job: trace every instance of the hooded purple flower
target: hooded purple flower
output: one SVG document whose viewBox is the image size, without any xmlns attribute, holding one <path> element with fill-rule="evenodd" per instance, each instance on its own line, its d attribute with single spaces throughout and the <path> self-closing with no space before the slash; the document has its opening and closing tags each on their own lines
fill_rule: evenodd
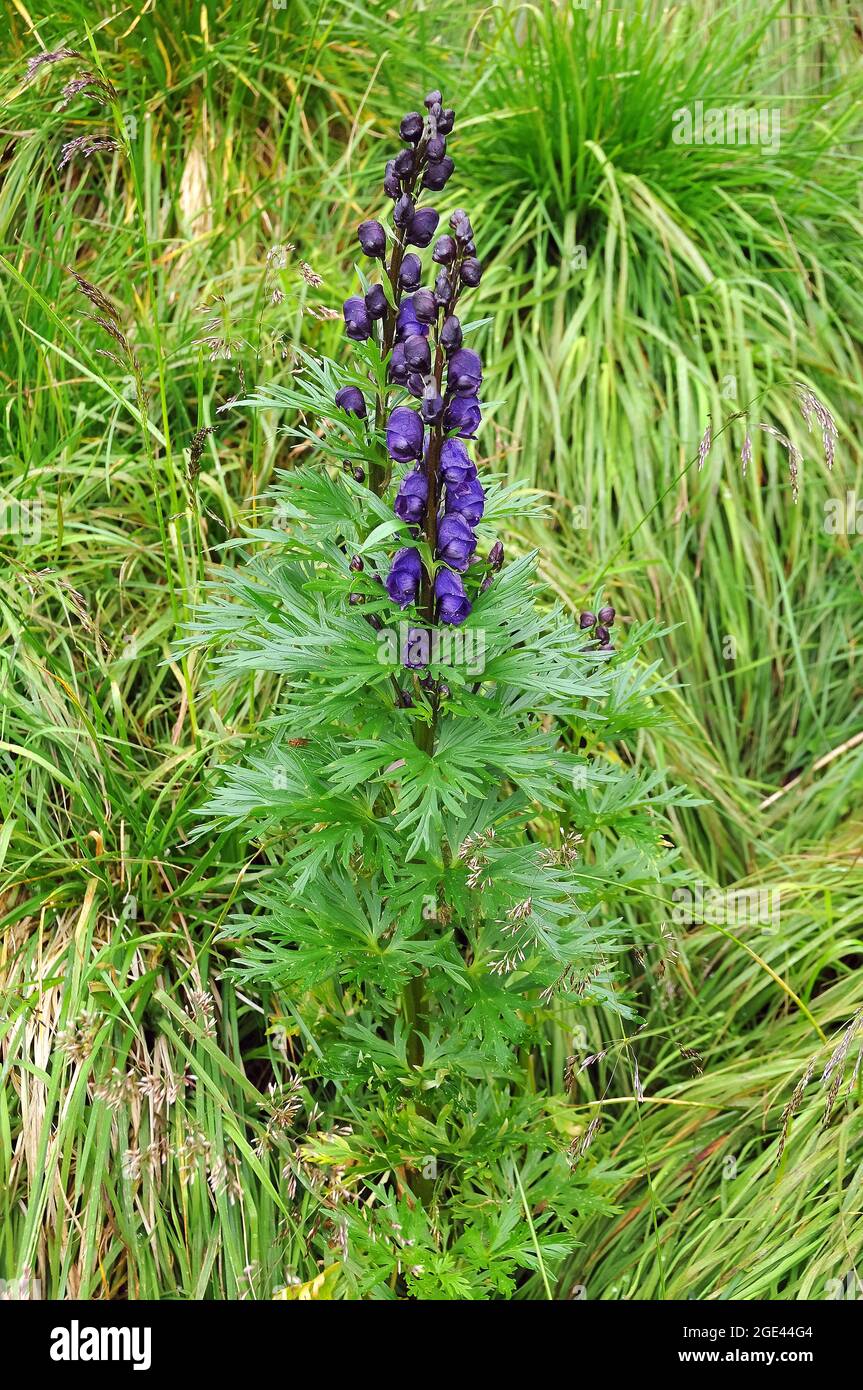
<svg viewBox="0 0 863 1390">
<path fill-rule="evenodd" d="M 449 354 L 462 347 L 463 336 L 459 319 L 454 315 L 450 315 L 444 320 L 440 334 L 440 343 Z"/>
<path fill-rule="evenodd" d="M 428 373 L 431 368 L 430 346 L 427 338 L 421 334 L 412 334 L 404 339 L 404 351 L 405 359 L 410 369 L 423 373 Z"/>
<path fill-rule="evenodd" d="M 446 514 L 457 514 L 462 516 L 469 526 L 476 526 L 483 516 L 485 495 L 479 480 L 475 478 L 459 483 L 446 485 Z"/>
<path fill-rule="evenodd" d="M 377 258 L 382 257 L 386 250 L 386 233 L 380 222 L 373 220 L 365 220 L 358 228 L 358 240 L 363 251 L 369 256 Z"/>
<path fill-rule="evenodd" d="M 422 568 L 420 557 L 416 550 L 408 547 L 399 550 L 394 557 L 392 568 L 385 582 L 385 586 L 390 599 L 400 607 L 405 608 L 415 601 L 421 580 Z"/>
<path fill-rule="evenodd" d="M 430 641 L 429 632 L 422 628 L 409 628 L 407 632 L 406 650 L 404 654 L 403 664 L 406 668 L 414 670 L 421 670 L 429 665 L 430 649 Z"/>
<path fill-rule="evenodd" d="M 466 595 L 461 577 L 444 568 L 437 574 L 434 585 L 435 593 L 438 603 L 438 615 L 441 622 L 453 625 L 458 625 L 464 622 L 471 612 L 471 605 Z"/>
<path fill-rule="evenodd" d="M 477 546 L 477 541 L 467 521 L 459 513 L 448 513 L 440 520 L 437 531 L 437 555 L 454 569 L 465 571 Z"/>
<path fill-rule="evenodd" d="M 423 323 L 417 318 L 413 303 L 413 298 L 409 296 L 402 300 L 397 317 L 396 334 L 398 341 L 402 342 L 409 336 L 420 334 L 427 335 L 429 331 L 428 324 Z"/>
<path fill-rule="evenodd" d="M 451 485 L 462 483 L 477 477 L 477 468 L 468 455 L 467 447 L 461 439 L 456 437 L 445 440 L 441 446 L 440 457 L 440 470 L 446 482 Z"/>
<path fill-rule="evenodd" d="M 439 214 L 432 208 L 421 208 L 414 212 L 409 222 L 407 230 L 407 243 L 422 248 L 429 245 L 435 233 L 439 220 Z"/>
<path fill-rule="evenodd" d="M 362 418 L 366 418 L 367 410 L 365 400 L 361 391 L 357 387 L 347 386 L 337 391 L 334 399 L 337 406 L 349 413 Z"/>
<path fill-rule="evenodd" d="M 481 422 L 481 412 L 479 402 L 475 396 L 458 396 L 449 401 L 444 417 L 444 426 L 447 431 L 456 431 L 461 438 L 473 437 Z"/>
<path fill-rule="evenodd" d="M 386 429 L 386 440 L 388 453 L 395 461 L 406 462 L 422 458 L 424 429 L 422 420 L 416 412 L 408 407 L 402 406 L 394 409 L 389 418 Z"/>
<path fill-rule="evenodd" d="M 404 347 L 403 343 L 395 343 L 391 355 L 388 371 L 390 381 L 401 384 L 406 383 L 409 371 L 405 358 Z"/>
<path fill-rule="evenodd" d="M 365 341 L 370 337 L 372 329 L 372 322 L 367 308 L 364 299 L 358 296 L 353 296 L 344 301 L 343 312 L 348 337 L 356 341 Z"/>
<path fill-rule="evenodd" d="M 413 253 L 409 253 L 404 256 L 399 272 L 398 280 L 401 288 L 412 291 L 418 288 L 421 280 L 422 268 L 420 257 Z"/>
<path fill-rule="evenodd" d="M 482 380 L 482 366 L 480 356 L 470 348 L 459 348 L 449 359 L 447 380 L 448 390 L 462 396 L 477 396 Z"/>
<path fill-rule="evenodd" d="M 405 475 L 400 485 L 394 504 L 394 512 L 400 519 L 409 524 L 414 525 L 421 523 L 428 494 L 428 480 L 421 471 L 412 471 Z"/>
</svg>

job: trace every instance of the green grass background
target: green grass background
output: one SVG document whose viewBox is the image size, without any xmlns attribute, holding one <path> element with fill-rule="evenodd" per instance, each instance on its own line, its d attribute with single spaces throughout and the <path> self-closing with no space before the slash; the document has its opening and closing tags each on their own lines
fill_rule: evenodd
<svg viewBox="0 0 863 1390">
<path fill-rule="evenodd" d="M 603 1115 L 590 1160 L 617 1213 L 586 1221 L 556 1296 L 799 1299 L 857 1292 L 863 1225 L 859 1052 L 863 1005 L 861 562 L 857 535 L 825 530 L 825 502 L 861 494 L 861 30 L 842 1 L 518 6 L 257 3 L 29 5 L 6 7 L 0 205 L 0 496 L 7 521 L 0 539 L 0 988 L 0 1275 L 32 1274 L 52 1297 L 261 1297 L 318 1273 L 303 1252 L 309 1197 L 291 1198 L 249 1139 L 267 1122 L 272 1059 L 291 1057 L 293 1018 L 225 982 L 221 924 L 268 865 L 234 834 L 190 840 L 209 775 L 270 707 L 275 681 L 212 694 L 199 659 L 170 657 L 178 630 L 279 468 L 299 455 L 273 416 L 219 410 L 247 384 L 290 379 L 293 344 L 341 352 L 341 327 L 328 316 L 354 286 L 354 226 L 380 204 L 379 180 L 400 114 L 436 84 L 459 111 L 448 202 L 469 207 L 487 269 L 479 298 L 490 399 L 501 400 L 483 434 L 486 459 L 550 493 L 549 525 L 526 522 L 509 544 L 540 543 L 547 589 L 577 609 L 603 580 L 624 619 L 658 618 L 672 629 L 654 655 L 669 678 L 657 729 L 618 752 L 683 782 L 705 802 L 674 817 L 674 837 L 694 882 L 779 891 L 780 931 L 676 925 L 630 965 L 645 1021 L 637 1045 L 644 1103 L 611 1054 L 576 1080 L 573 1129 Z M 780 149 L 674 145 L 673 111 L 698 101 L 779 111 Z M 808 383 L 834 414 L 839 435 L 833 472 L 798 411 L 793 382 Z M 745 478 L 738 457 L 750 414 L 793 439 L 805 456 L 799 502 L 792 502 L 786 450 L 758 429 Z M 69 267 L 108 296 L 124 343 L 99 326 Z M 614 1026 L 597 1011 L 580 1017 L 576 1049 L 602 1051 Z M 62 146 L 80 136 L 113 137 L 125 148 L 60 162 Z M 63 84 L 85 69 L 116 89 L 116 101 L 91 85 L 63 105 Z M 812 1072 L 778 1160 L 784 1110 L 808 1067 Z M 66 46 L 81 53 L 26 76 L 27 59 Z M 692 463 L 709 415 L 716 438 L 702 471 Z M 143 1181 L 133 1188 L 124 1175 L 149 1150 Z M 7 518 L 37 518 L 32 534 Z"/>
</svg>

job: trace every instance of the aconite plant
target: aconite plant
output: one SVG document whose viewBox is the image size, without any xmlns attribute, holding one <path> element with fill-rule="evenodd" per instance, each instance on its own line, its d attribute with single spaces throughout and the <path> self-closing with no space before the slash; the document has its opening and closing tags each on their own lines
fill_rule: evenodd
<svg viewBox="0 0 863 1390">
<path fill-rule="evenodd" d="M 346 366 L 302 352 L 290 387 L 262 386 L 245 405 L 288 410 L 306 462 L 285 472 L 273 496 L 273 524 L 257 527 L 241 564 L 225 572 L 191 639 L 208 643 L 218 678 L 260 681 L 276 691 L 238 765 L 225 769 L 207 809 L 224 825 L 246 829 L 260 847 L 245 908 L 224 931 L 232 979 L 268 1020 L 263 1048 L 274 1093 L 257 1148 L 291 1214 L 274 1253 L 273 1282 L 311 1279 L 322 1269 L 344 1297 L 381 1298 L 565 1297 L 557 1273 L 578 1241 L 578 1218 L 607 1200 L 593 1139 L 600 1121 L 582 1020 L 600 1018 L 605 1048 L 640 1094 L 627 1020 L 633 1015 L 627 949 L 660 941 L 655 882 L 667 862 L 661 809 L 673 792 L 631 770 L 632 735 L 657 718 L 649 694 L 654 674 L 635 660 L 644 629 L 612 642 L 621 622 L 601 595 L 580 619 L 547 598 L 533 553 L 506 560 L 499 535 L 535 506 L 531 495 L 481 472 L 473 445 L 481 425 L 483 369 L 463 307 L 482 277 L 481 233 L 461 207 L 442 214 L 438 205 L 455 166 L 447 148 L 455 115 L 435 91 L 401 123 L 402 148 L 387 165 L 383 185 L 391 216 L 360 224 L 361 290 L 343 304 L 352 361 Z"/>
</svg>

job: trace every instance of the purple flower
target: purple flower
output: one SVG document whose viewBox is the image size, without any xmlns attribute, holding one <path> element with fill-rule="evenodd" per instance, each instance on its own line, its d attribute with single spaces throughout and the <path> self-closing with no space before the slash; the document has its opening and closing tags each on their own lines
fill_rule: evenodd
<svg viewBox="0 0 863 1390">
<path fill-rule="evenodd" d="M 488 562 L 493 570 L 498 571 L 502 567 L 504 560 L 504 548 L 500 540 L 497 540 L 490 549 L 488 557 Z"/>
<path fill-rule="evenodd" d="M 389 574 L 385 582 L 385 586 L 390 599 L 404 609 L 415 600 L 421 580 L 422 567 L 419 555 L 415 549 L 408 547 L 399 550 L 396 554 Z"/>
<path fill-rule="evenodd" d="M 444 568 L 436 575 L 434 587 L 438 603 L 438 614 L 441 622 L 453 625 L 458 625 L 464 622 L 471 612 L 471 605 L 466 595 L 461 577 Z"/>
<path fill-rule="evenodd" d="M 463 283 L 469 287 L 475 287 L 479 285 L 482 274 L 482 267 L 480 262 L 474 257 L 469 257 L 462 263 L 461 270 L 461 278 Z"/>
<path fill-rule="evenodd" d="M 384 318 L 388 307 L 385 293 L 381 284 L 372 285 L 363 299 L 371 320 L 379 320 Z"/>
<path fill-rule="evenodd" d="M 411 143 L 417 143 L 420 139 L 423 132 L 423 119 L 417 112 L 411 112 L 404 116 L 400 124 L 399 132 L 402 139 Z"/>
<path fill-rule="evenodd" d="M 445 155 L 437 162 L 429 164 L 423 176 L 422 182 L 424 187 L 433 191 L 439 191 L 443 189 L 454 171 L 454 162 L 450 156 Z"/>
<path fill-rule="evenodd" d="M 370 337 L 372 329 L 372 322 L 363 298 L 357 296 L 353 296 L 344 301 L 343 312 L 348 337 L 356 341 L 365 341 Z"/>
<path fill-rule="evenodd" d="M 408 223 L 407 240 L 409 244 L 423 248 L 429 245 L 435 233 L 439 220 L 439 214 L 434 209 L 422 208 L 414 212 Z"/>
<path fill-rule="evenodd" d="M 365 418 L 367 413 L 366 403 L 362 393 L 357 387 L 347 386 L 337 391 L 334 399 L 337 406 L 347 412 L 360 418 Z"/>
<path fill-rule="evenodd" d="M 402 300 L 398 313 L 396 329 L 398 341 L 403 341 L 406 337 L 417 333 L 427 335 L 429 330 L 427 324 L 421 323 L 416 314 L 414 306 L 413 297 L 409 296 Z"/>
<path fill-rule="evenodd" d="M 479 402 L 475 396 L 457 396 L 448 403 L 444 418 L 444 425 L 447 431 L 455 431 L 461 438 L 473 437 L 481 422 L 481 414 Z"/>
<path fill-rule="evenodd" d="M 420 628 L 409 628 L 407 632 L 406 651 L 404 655 L 403 664 L 407 669 L 420 670 L 428 666 L 430 653 L 430 642 L 428 630 Z"/>
<path fill-rule="evenodd" d="M 393 212 L 393 220 L 395 225 L 399 227 L 406 227 L 412 220 L 415 210 L 414 200 L 408 194 L 403 193 L 395 201 Z"/>
<path fill-rule="evenodd" d="M 454 315 L 450 315 L 445 319 L 440 332 L 440 341 L 445 350 L 449 353 L 457 350 L 462 347 L 463 336 L 459 319 Z"/>
<path fill-rule="evenodd" d="M 429 324 L 435 321 L 438 308 L 435 295 L 427 289 L 418 289 L 413 297 L 413 309 L 418 320 L 424 324 Z"/>
<path fill-rule="evenodd" d="M 389 161 L 386 166 L 383 188 L 388 197 L 394 200 L 398 198 L 401 190 L 400 181 L 394 167 L 394 161 Z"/>
<path fill-rule="evenodd" d="M 389 380 L 402 385 L 407 381 L 408 369 L 404 354 L 404 344 L 396 343 L 393 348 L 390 359 L 388 371 Z"/>
<path fill-rule="evenodd" d="M 443 265 L 449 265 L 455 257 L 456 251 L 456 244 L 453 238 L 449 234 L 444 234 L 436 241 L 431 258 L 436 262 Z"/>
<path fill-rule="evenodd" d="M 421 523 L 428 495 L 429 485 L 426 477 L 421 471 L 412 471 L 405 475 L 400 485 L 394 504 L 394 512 L 400 519 L 409 524 L 414 525 Z"/>
<path fill-rule="evenodd" d="M 422 421 L 417 413 L 408 407 L 402 406 L 394 409 L 389 418 L 386 429 L 387 450 L 392 459 L 402 462 L 408 462 L 422 457 L 424 428 Z"/>
<path fill-rule="evenodd" d="M 462 348 L 452 353 L 448 364 L 447 385 L 449 390 L 458 394 L 476 396 L 482 381 L 482 366 L 480 356 L 472 349 Z"/>
<path fill-rule="evenodd" d="M 404 352 L 405 360 L 409 368 L 420 373 L 428 373 L 431 367 L 430 346 L 427 338 L 421 334 L 412 334 L 404 339 Z"/>
<path fill-rule="evenodd" d="M 460 483 L 447 484 L 446 493 L 446 514 L 457 514 L 462 516 L 469 526 L 476 526 L 483 516 L 485 496 L 482 486 L 477 479 L 473 478 Z"/>
<path fill-rule="evenodd" d="M 462 571 L 466 570 L 477 545 L 476 539 L 469 525 L 459 513 L 447 513 L 441 520 L 438 526 L 437 536 L 438 556 L 453 568 Z"/>
<path fill-rule="evenodd" d="M 424 390 L 421 402 L 421 411 L 423 418 L 428 425 L 437 425 L 442 418 L 444 409 L 444 402 L 436 387 L 434 379 L 430 379 Z"/>
<path fill-rule="evenodd" d="M 477 476 L 476 466 L 469 457 L 467 447 L 461 439 L 456 437 L 445 440 L 441 446 L 440 457 L 440 468 L 443 476 L 448 485 L 460 484 Z"/>
<path fill-rule="evenodd" d="M 409 253 L 404 256 L 399 272 L 398 280 L 402 289 L 410 291 L 417 289 L 420 283 L 422 266 L 419 256 L 413 253 Z"/>
<path fill-rule="evenodd" d="M 386 248 L 386 235 L 383 226 L 377 220 L 366 220 L 359 225 L 357 235 L 362 249 L 368 256 L 379 258 L 385 254 Z"/>
<path fill-rule="evenodd" d="M 440 134 L 447 135 L 452 131 L 454 125 L 455 115 L 454 109 L 443 109 L 437 118 L 437 129 Z"/>
</svg>

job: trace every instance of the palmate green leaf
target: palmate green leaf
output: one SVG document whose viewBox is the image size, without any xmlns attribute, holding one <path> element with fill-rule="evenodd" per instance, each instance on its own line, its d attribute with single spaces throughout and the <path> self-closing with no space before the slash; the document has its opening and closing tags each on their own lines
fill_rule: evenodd
<svg viewBox="0 0 863 1390">
<path fill-rule="evenodd" d="M 361 988 L 372 986 L 394 997 L 420 970 L 438 968 L 458 980 L 464 973 L 448 933 L 429 934 L 413 882 L 404 878 L 394 889 L 373 878 L 361 882 L 348 873 L 336 871 L 305 881 L 301 894 L 292 883 L 285 883 L 279 892 L 270 887 L 253 895 L 252 901 L 264 912 L 240 921 L 246 939 L 242 976 L 251 982 L 269 981 L 271 985 L 309 990 L 330 980 Z"/>
</svg>

